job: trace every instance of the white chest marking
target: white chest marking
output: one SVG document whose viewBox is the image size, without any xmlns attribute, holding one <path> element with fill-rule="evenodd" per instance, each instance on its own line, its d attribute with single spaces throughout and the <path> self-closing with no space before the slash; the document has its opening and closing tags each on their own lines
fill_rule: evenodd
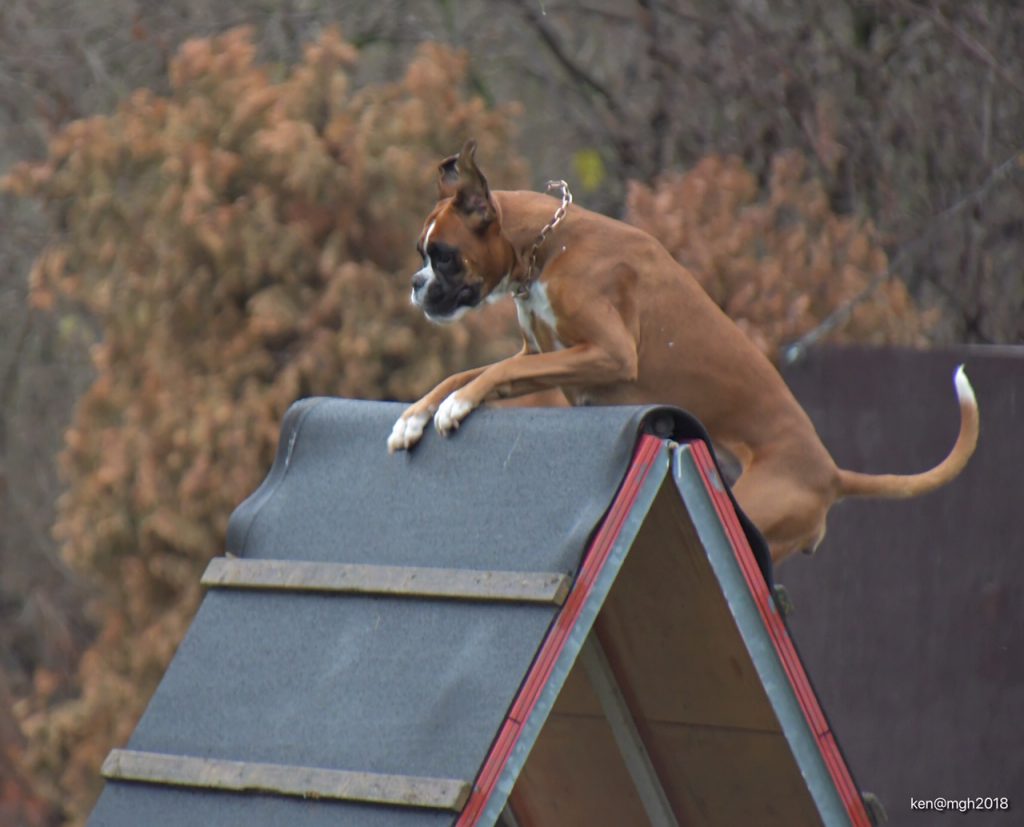
<svg viewBox="0 0 1024 827">
<path fill-rule="evenodd" d="M 502 279 L 486 297 L 485 301 L 490 304 L 498 302 L 510 293 L 509 287 L 510 277 L 510 273 L 506 273 Z"/>
<path fill-rule="evenodd" d="M 535 325 L 540 322 L 549 329 L 556 350 L 564 349 L 565 345 L 558 339 L 557 328 L 557 320 L 549 299 L 545 285 L 535 282 L 526 298 L 514 298 L 519 325 L 531 348 L 535 352 L 541 352 L 541 347 L 535 331 Z"/>
</svg>

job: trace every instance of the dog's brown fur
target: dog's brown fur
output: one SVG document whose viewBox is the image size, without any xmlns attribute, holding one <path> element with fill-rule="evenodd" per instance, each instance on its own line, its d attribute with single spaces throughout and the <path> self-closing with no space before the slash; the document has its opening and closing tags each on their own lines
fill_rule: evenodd
<svg viewBox="0 0 1024 827">
<path fill-rule="evenodd" d="M 959 434 L 949 455 L 930 471 L 913 475 L 869 475 L 838 469 L 807 416 L 771 363 L 715 304 L 686 269 L 679 265 L 655 239 L 638 229 L 574 205 L 538 251 L 537 280 L 526 299 L 517 299 L 525 345 L 518 354 L 495 364 L 451 376 L 404 412 L 388 442 L 391 450 L 411 448 L 431 414 L 440 433 L 448 433 L 473 409 L 487 400 L 560 387 L 574 404 L 672 404 L 697 415 L 715 441 L 737 459 L 743 471 L 734 489 L 736 499 L 767 540 L 776 563 L 797 551 L 814 551 L 824 536 L 827 511 L 842 497 L 913 497 L 938 488 L 958 476 L 972 454 L 978 438 L 979 418 L 974 395 L 962 371 L 956 375 L 961 417 Z M 529 274 L 527 257 L 540 229 L 550 220 L 560 202 L 534 192 L 491 192 L 474 159 L 475 146 L 469 141 L 460 154 L 440 164 L 440 199 L 426 221 L 420 247 L 440 241 L 460 254 L 460 271 L 432 289 L 444 298 L 448 288 L 478 291 L 480 299 L 510 291 Z M 429 249 L 423 273 L 436 277 Z"/>
</svg>

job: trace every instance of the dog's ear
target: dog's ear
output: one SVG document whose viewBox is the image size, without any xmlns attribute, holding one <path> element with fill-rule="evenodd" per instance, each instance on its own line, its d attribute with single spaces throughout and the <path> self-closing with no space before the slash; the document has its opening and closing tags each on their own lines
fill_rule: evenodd
<svg viewBox="0 0 1024 827">
<path fill-rule="evenodd" d="M 456 209 L 465 216 L 470 226 L 479 232 L 485 229 L 496 217 L 496 209 L 485 177 L 475 162 L 476 142 L 471 139 L 466 141 L 459 154 L 444 160 L 439 166 L 438 187 L 442 197 L 453 196 Z"/>
<path fill-rule="evenodd" d="M 458 181 L 459 175 L 457 168 L 458 155 L 453 155 L 444 159 L 438 166 L 438 179 L 437 183 L 439 198 L 443 199 L 453 196 L 456 192 L 456 186 Z"/>
</svg>

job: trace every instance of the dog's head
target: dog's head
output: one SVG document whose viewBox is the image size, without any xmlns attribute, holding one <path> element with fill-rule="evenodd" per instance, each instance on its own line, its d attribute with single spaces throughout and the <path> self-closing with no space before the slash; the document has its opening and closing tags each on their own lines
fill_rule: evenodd
<svg viewBox="0 0 1024 827">
<path fill-rule="evenodd" d="M 412 276 L 412 300 L 433 322 L 444 323 L 454 321 L 492 294 L 509 274 L 516 261 L 515 251 L 501 232 L 499 208 L 489 189 L 486 179 L 475 163 L 476 142 L 469 139 L 458 154 L 441 161 L 438 170 L 439 200 L 427 218 L 416 248 L 423 259 L 423 267 Z"/>
</svg>

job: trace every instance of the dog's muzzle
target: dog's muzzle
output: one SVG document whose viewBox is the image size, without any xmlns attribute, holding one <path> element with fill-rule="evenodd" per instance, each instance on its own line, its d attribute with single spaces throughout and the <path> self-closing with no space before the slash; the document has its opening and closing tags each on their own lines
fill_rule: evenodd
<svg viewBox="0 0 1024 827">
<path fill-rule="evenodd" d="M 482 298 L 479 286 L 462 283 L 456 280 L 439 278 L 429 263 L 413 275 L 411 298 L 413 304 L 423 310 L 426 316 L 433 322 L 444 323 L 454 321 L 478 304 Z"/>
</svg>

